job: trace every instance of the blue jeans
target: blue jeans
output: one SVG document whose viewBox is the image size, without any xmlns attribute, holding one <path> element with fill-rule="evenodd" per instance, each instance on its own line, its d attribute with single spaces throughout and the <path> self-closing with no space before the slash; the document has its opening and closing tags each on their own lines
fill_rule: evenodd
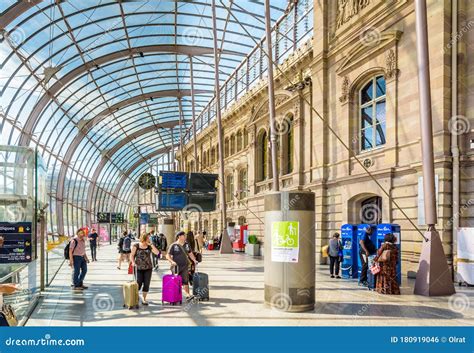
<svg viewBox="0 0 474 353">
<path fill-rule="evenodd" d="M 73 262 L 74 270 L 73 279 L 73 283 L 75 287 L 80 287 L 83 285 L 83 281 L 86 275 L 87 271 L 87 263 L 84 257 L 82 256 L 73 256 Z"/>
</svg>

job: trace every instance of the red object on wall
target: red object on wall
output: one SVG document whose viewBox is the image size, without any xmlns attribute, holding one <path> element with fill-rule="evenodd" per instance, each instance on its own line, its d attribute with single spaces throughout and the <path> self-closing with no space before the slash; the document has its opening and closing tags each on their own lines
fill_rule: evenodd
<svg viewBox="0 0 474 353">
<path fill-rule="evenodd" d="M 238 231 L 238 236 L 237 240 L 233 242 L 233 249 L 236 251 L 240 252 L 244 252 L 245 251 L 244 236 L 244 231 L 248 229 L 248 225 L 240 225 L 240 229 Z"/>
</svg>

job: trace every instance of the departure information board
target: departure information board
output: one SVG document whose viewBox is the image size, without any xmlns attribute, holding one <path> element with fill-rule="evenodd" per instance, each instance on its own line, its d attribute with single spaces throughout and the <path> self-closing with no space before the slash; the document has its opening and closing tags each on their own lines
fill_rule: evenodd
<svg viewBox="0 0 474 353">
<path fill-rule="evenodd" d="M 0 263 L 27 263 L 32 261 L 32 222 L 11 223 L 3 222 L 0 225 Z"/>
<path fill-rule="evenodd" d="M 157 210 L 164 211 L 179 211 L 183 209 L 187 205 L 188 201 L 188 197 L 187 193 L 160 193 L 157 197 Z"/>
<path fill-rule="evenodd" d="M 98 212 L 97 215 L 97 219 L 98 223 L 110 223 L 111 221 L 111 214 L 106 212 Z"/>
<path fill-rule="evenodd" d="M 117 224 L 121 224 L 124 223 L 124 214 L 122 213 L 111 213 L 111 223 Z"/>
<path fill-rule="evenodd" d="M 176 189 L 183 190 L 187 189 L 188 181 L 188 173 L 182 172 L 170 172 L 160 171 L 160 185 L 162 189 Z"/>
</svg>

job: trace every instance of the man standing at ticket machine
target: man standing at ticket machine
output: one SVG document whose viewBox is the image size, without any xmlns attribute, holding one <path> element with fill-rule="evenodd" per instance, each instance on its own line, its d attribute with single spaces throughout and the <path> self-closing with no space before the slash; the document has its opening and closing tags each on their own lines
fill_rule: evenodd
<svg viewBox="0 0 474 353">
<path fill-rule="evenodd" d="M 368 271 L 368 256 L 376 254 L 376 245 L 372 242 L 371 237 L 373 231 L 372 227 L 368 227 L 365 231 L 364 235 L 359 242 L 360 246 L 359 255 L 361 261 L 362 267 L 360 276 L 359 281 L 360 284 L 366 286 L 368 285 L 368 279 L 367 275 Z"/>
</svg>

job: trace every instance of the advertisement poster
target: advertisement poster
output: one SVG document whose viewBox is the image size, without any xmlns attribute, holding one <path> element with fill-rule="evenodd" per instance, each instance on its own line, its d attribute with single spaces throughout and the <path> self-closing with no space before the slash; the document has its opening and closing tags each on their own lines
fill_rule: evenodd
<svg viewBox="0 0 474 353">
<path fill-rule="evenodd" d="M 272 245 L 271 252 L 272 262 L 285 262 L 296 263 L 298 262 L 299 248 L 299 222 L 295 221 L 284 221 L 282 222 L 272 222 Z"/>
<path fill-rule="evenodd" d="M 31 222 L 13 223 L 8 223 L 0 223 L 0 263 L 24 263 L 31 262 L 32 258 L 32 226 Z"/>
</svg>

